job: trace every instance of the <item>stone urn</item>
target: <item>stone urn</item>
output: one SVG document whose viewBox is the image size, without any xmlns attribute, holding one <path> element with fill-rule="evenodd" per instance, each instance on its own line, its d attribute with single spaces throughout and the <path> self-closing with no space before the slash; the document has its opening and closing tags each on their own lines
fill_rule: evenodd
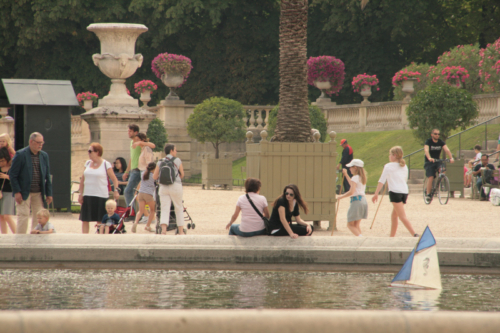
<svg viewBox="0 0 500 333">
<path fill-rule="evenodd" d="M 161 79 L 164 84 L 168 87 L 170 91 L 168 95 L 165 99 L 168 100 L 179 100 L 179 97 L 176 92 L 176 88 L 180 86 L 184 81 L 184 77 L 182 75 L 178 74 L 172 74 L 164 73 L 166 74 L 162 74 Z"/>
<path fill-rule="evenodd" d="M 142 101 L 143 105 L 143 107 L 147 107 L 148 102 L 151 100 L 151 95 L 152 91 L 150 90 L 145 90 L 141 92 L 140 100 Z"/>
<path fill-rule="evenodd" d="M 83 108 L 87 111 L 91 110 L 93 106 L 93 101 L 91 100 L 84 100 L 83 103 Z"/>
<path fill-rule="evenodd" d="M 449 84 L 453 86 L 458 88 L 462 88 L 462 82 L 460 78 L 459 79 L 453 78 L 449 80 Z"/>
<path fill-rule="evenodd" d="M 407 79 L 402 82 L 402 90 L 406 95 L 406 97 L 402 100 L 409 103 L 411 100 L 411 96 L 414 92 L 414 83 L 418 80 L 414 79 Z"/>
<path fill-rule="evenodd" d="M 92 55 L 93 63 L 100 68 L 102 73 L 109 77 L 112 83 L 108 95 L 99 100 L 99 106 L 133 106 L 138 107 L 138 101 L 127 94 L 127 89 L 125 85 L 126 79 L 134 74 L 138 68 L 142 66 L 143 58 L 142 54 L 135 54 L 135 44 L 139 35 L 149 30 L 147 27 L 141 24 L 115 23 L 96 23 L 88 26 L 87 30 L 94 32 L 100 40 L 101 48 L 101 53 Z"/>
<path fill-rule="evenodd" d="M 363 100 L 361 104 L 368 104 L 371 102 L 367 99 L 372 95 L 371 86 L 366 84 L 364 85 L 362 85 L 360 94 L 363 98 Z"/>
<path fill-rule="evenodd" d="M 314 81 L 314 85 L 321 91 L 321 94 L 319 98 L 328 98 L 325 93 L 325 91 L 331 88 L 331 83 L 328 81 Z"/>
</svg>

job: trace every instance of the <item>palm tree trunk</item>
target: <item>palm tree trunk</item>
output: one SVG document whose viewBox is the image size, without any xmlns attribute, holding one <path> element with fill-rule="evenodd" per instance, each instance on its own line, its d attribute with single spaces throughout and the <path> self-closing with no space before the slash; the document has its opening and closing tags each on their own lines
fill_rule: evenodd
<svg viewBox="0 0 500 333">
<path fill-rule="evenodd" d="M 307 26 L 308 4 L 308 0 L 281 0 L 280 33 L 280 62 L 279 66 L 280 78 L 280 96 L 279 100 L 280 104 L 277 117 L 277 122 L 274 141 L 283 142 L 307 142 L 311 141 L 311 127 L 308 108 L 307 63 Z"/>
</svg>

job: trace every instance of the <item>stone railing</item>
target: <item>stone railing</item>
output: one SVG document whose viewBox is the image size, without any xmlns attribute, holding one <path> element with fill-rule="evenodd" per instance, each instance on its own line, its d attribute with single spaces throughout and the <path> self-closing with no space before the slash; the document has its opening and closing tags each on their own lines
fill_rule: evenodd
<svg viewBox="0 0 500 333">
<path fill-rule="evenodd" d="M 268 129 L 268 121 L 270 112 L 275 106 L 244 106 L 245 110 L 247 114 L 247 118 L 243 118 L 248 127 L 247 130 L 257 130 Z"/>
<path fill-rule="evenodd" d="M 75 116 L 71 116 L 71 136 L 72 144 L 86 144 L 90 142 L 90 133 L 88 123 L 83 120 L 80 115 L 73 115 Z"/>
<path fill-rule="evenodd" d="M 324 110 L 328 125 L 328 131 L 345 132 L 362 132 L 388 130 L 409 129 L 406 113 L 406 109 L 409 103 L 401 101 L 388 102 L 360 104 L 336 105 L 334 103 L 320 104 L 317 105 Z M 485 121 L 500 114 L 500 94 L 483 94 L 479 95 L 475 95 L 473 99 L 477 102 L 479 109 L 479 113 L 478 122 Z"/>
</svg>

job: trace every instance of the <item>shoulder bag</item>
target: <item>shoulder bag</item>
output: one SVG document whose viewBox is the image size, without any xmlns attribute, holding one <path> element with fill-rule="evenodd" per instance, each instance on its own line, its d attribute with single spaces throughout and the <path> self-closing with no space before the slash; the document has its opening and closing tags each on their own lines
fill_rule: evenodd
<svg viewBox="0 0 500 333">
<path fill-rule="evenodd" d="M 262 214 L 256 207 L 253 202 L 250 198 L 247 192 L 246 196 L 251 205 L 256 212 L 262 219 L 264 223 L 266 231 L 266 232 L 269 236 L 271 230 L 270 223 L 268 219 L 264 216 Z"/>
<path fill-rule="evenodd" d="M 6 179 L 3 179 L 3 181 L 2 185 L 0 189 L 0 201 L 3 197 L 3 192 L 2 192 Z"/>
</svg>

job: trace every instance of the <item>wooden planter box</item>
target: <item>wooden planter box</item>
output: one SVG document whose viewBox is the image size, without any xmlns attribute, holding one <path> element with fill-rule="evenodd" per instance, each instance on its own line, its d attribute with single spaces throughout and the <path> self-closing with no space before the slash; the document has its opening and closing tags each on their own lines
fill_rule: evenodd
<svg viewBox="0 0 500 333">
<path fill-rule="evenodd" d="M 332 140 L 328 143 L 287 143 L 262 141 L 259 143 L 247 142 L 247 176 L 260 179 L 262 183 L 260 194 L 266 196 L 271 213 L 272 209 L 272 204 L 277 197 L 281 195 L 284 187 L 289 184 L 297 185 L 303 198 L 307 202 L 310 211 L 307 216 L 301 211 L 301 219 L 308 221 L 329 221 L 329 230 L 336 227 L 335 215 L 336 203 L 335 187 L 336 183 L 336 152 L 337 144 L 332 133 Z"/>
<path fill-rule="evenodd" d="M 212 185 L 222 185 L 225 189 L 229 188 L 231 190 L 233 189 L 232 180 L 232 161 L 230 158 L 218 159 L 206 157 L 202 157 L 202 188 L 205 189 L 205 187 L 209 190 Z"/>
</svg>

